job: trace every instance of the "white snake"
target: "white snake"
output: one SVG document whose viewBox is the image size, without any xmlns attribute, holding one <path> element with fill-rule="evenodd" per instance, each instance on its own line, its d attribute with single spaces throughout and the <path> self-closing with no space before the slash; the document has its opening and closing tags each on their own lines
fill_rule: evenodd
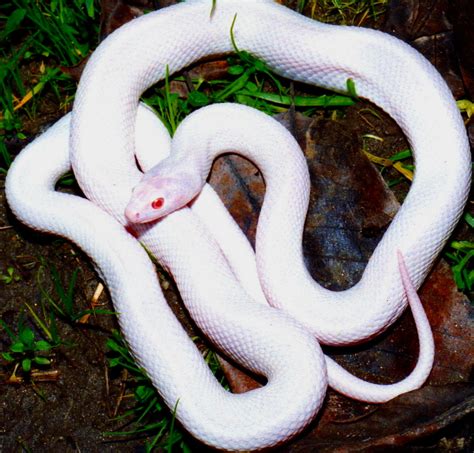
<svg viewBox="0 0 474 453">
<path fill-rule="evenodd" d="M 210 19 L 210 1 L 191 1 L 144 16 L 121 28 L 99 46 L 87 65 L 78 90 L 71 129 L 71 157 L 77 179 L 88 197 L 124 224 L 123 209 L 141 176 L 134 164 L 133 139 L 138 97 L 147 87 L 164 77 L 167 65 L 171 73 L 206 55 L 232 51 L 229 28 L 237 12 L 235 35 L 238 45 L 266 61 L 276 72 L 300 80 L 343 91 L 349 77 L 355 81 L 358 93 L 380 105 L 399 123 L 411 143 L 416 158 L 417 174 L 409 195 L 371 259 L 360 283 L 354 289 L 338 294 L 325 292 L 310 282 L 303 285 L 325 297 L 345 298 L 344 311 L 316 300 L 320 318 L 326 321 L 313 330 L 320 339 L 332 344 L 360 341 L 384 329 L 400 314 L 406 305 L 397 267 L 396 250 L 401 249 L 416 287 L 420 284 L 463 209 L 470 180 L 469 152 L 463 124 L 446 84 L 426 60 L 400 41 L 375 31 L 323 25 L 303 17 L 269 1 L 217 0 L 217 9 Z M 117 222 L 85 200 L 54 193 L 54 179 L 69 167 L 67 144 L 68 120 L 63 120 L 23 151 L 8 174 L 7 198 L 15 213 L 30 226 L 71 238 L 91 255 L 110 289 L 123 331 L 138 359 L 171 408 L 179 399 L 177 417 L 191 433 L 212 446 L 227 449 L 254 449 L 274 445 L 301 430 L 319 408 L 325 389 L 325 369 L 320 349 L 305 330 L 283 314 L 251 302 L 236 280 L 219 248 L 201 223 L 186 208 L 141 231 L 141 238 L 172 272 L 192 315 L 216 344 L 250 369 L 266 375 L 269 382 L 263 389 L 236 397 L 222 391 L 167 308 L 145 253 Z M 329 373 L 341 390 L 354 384 L 343 370 L 335 373 L 330 364 Z M 266 294 L 273 303 L 287 294 L 272 282 L 263 281 Z M 49 150 L 50 160 L 37 156 L 39 146 Z M 298 267 L 294 275 L 299 278 L 306 272 Z M 204 307 L 199 305 L 208 297 L 213 298 Z M 312 310 L 298 307 L 295 312 Z"/>
</svg>

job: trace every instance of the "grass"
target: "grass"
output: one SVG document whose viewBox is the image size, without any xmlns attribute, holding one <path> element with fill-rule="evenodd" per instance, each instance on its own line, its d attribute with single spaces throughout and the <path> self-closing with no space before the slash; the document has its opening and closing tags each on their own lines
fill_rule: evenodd
<svg viewBox="0 0 474 453">
<path fill-rule="evenodd" d="M 5 272 L 4 271 L 0 271 L 0 281 L 6 284 L 10 284 L 11 283 L 20 281 L 21 277 L 16 272 L 15 268 L 12 266 L 8 266 Z"/>
<path fill-rule="evenodd" d="M 146 435 L 148 439 L 145 443 L 145 451 L 151 451 L 155 448 L 161 448 L 171 452 L 174 447 L 179 447 L 180 451 L 190 451 L 184 440 L 181 432 L 175 428 L 174 419 L 174 412 L 170 414 L 148 377 L 145 371 L 136 365 L 123 338 L 117 330 L 107 342 L 109 353 L 108 363 L 110 368 L 126 370 L 128 391 L 133 393 L 136 405 L 115 419 L 124 422 L 125 427 L 130 428 L 119 431 L 103 433 L 110 437 L 137 437 Z"/>
<path fill-rule="evenodd" d="M 99 0 L 53 0 L 46 2 L 37 2 L 30 0 L 6 0 L 0 6 L 0 18 L 5 24 L 0 33 L 0 171 L 6 173 L 13 158 L 8 149 L 11 144 L 21 144 L 31 132 L 31 123 L 44 113 L 45 107 L 49 105 L 53 111 L 66 110 L 73 100 L 76 83 L 61 70 L 61 66 L 71 67 L 81 62 L 99 42 Z M 309 115 L 322 108 L 339 109 L 354 104 L 357 98 L 354 85 L 348 80 L 348 96 L 325 93 L 318 95 L 294 95 L 292 83 L 275 76 L 263 62 L 233 44 L 237 53 L 227 59 L 228 68 L 226 77 L 219 80 L 190 80 L 185 75 L 167 76 L 163 84 L 152 88 L 145 93 L 143 100 L 156 110 L 172 134 L 181 120 L 195 109 L 216 102 L 239 102 L 272 114 L 285 111 L 292 106 Z M 42 264 L 37 281 L 42 297 L 39 313 L 26 304 L 33 323 L 44 338 L 40 338 L 23 319 L 14 330 L 2 320 L 0 325 L 7 333 L 11 342 L 1 356 L 14 369 L 29 373 L 33 366 L 48 366 L 50 350 L 62 342 L 58 332 L 58 322 L 77 327 L 85 316 L 94 313 L 110 314 L 110 311 L 78 310 L 75 306 L 74 288 L 79 275 L 76 269 L 65 284 L 57 269 Z M 143 370 L 136 366 L 122 337 L 115 332 L 107 342 L 110 369 L 127 371 L 127 387 L 135 402 L 134 407 L 120 416 L 127 428 L 120 432 L 108 433 L 109 436 L 146 436 L 146 450 L 160 449 L 188 451 L 189 447 L 174 423 L 174 416 L 164 406 Z M 369 20 L 376 21 L 385 10 L 388 0 L 298 0 L 297 9 L 323 22 L 360 25 Z M 459 288 L 470 292 L 474 284 L 474 272 L 472 268 L 474 244 L 468 241 L 452 241 L 446 254 L 452 265 L 454 276 Z M 13 284 L 20 279 L 13 268 L 9 267 L 0 274 L 0 284 Z M 409 150 L 392 157 L 390 165 L 399 165 L 409 170 L 406 159 L 410 157 Z M 215 373 L 220 374 L 215 354 L 206 351 L 205 357 Z M 187 93 L 184 97 L 172 88 L 172 84 L 186 85 Z M 53 288 L 52 294 L 44 288 L 43 281 L 49 275 Z M 466 100 L 460 107 L 470 114 L 473 106 Z M 64 184 L 73 184 L 73 177 L 69 175 L 62 180 Z M 472 216 L 467 215 L 464 220 L 473 228 Z"/>
<path fill-rule="evenodd" d="M 17 333 L 14 333 L 12 329 L 8 326 L 6 322 L 0 319 L 0 325 L 5 331 L 10 339 L 11 343 L 8 348 L 7 352 L 1 353 L 3 359 L 10 364 L 15 365 L 11 376 L 15 377 L 18 369 L 21 368 L 25 375 L 30 376 L 33 365 L 44 367 L 50 365 L 50 359 L 44 355 L 57 345 L 51 343 L 43 339 L 38 339 L 32 329 L 26 325 L 22 317 L 17 326 Z"/>
<path fill-rule="evenodd" d="M 75 83 L 60 70 L 60 66 L 72 66 L 77 64 L 96 46 L 98 39 L 99 0 L 79 0 L 75 1 L 57 0 L 46 2 L 38 2 L 30 0 L 7 0 L 0 4 L 0 20 L 6 24 L 0 33 L 0 171 L 6 172 L 12 160 L 6 143 L 13 141 L 22 141 L 27 137 L 23 129 L 24 121 L 31 121 L 45 102 L 52 103 L 57 111 L 58 105 L 63 108 L 71 102 L 75 89 Z"/>
<path fill-rule="evenodd" d="M 348 95 L 332 94 L 324 94 L 317 96 L 295 96 L 291 94 L 291 83 L 274 75 L 264 62 L 256 58 L 248 52 L 238 48 L 233 35 L 234 19 L 230 31 L 235 54 L 227 59 L 228 64 L 227 75 L 226 79 L 208 81 L 201 79 L 194 81 L 181 76 L 175 77 L 173 81 L 187 84 L 188 96 L 184 98 L 175 92 L 171 92 L 170 78 L 167 71 L 163 86 L 153 87 L 144 94 L 143 100 L 157 111 L 172 136 L 181 120 L 194 110 L 201 107 L 215 103 L 224 102 L 235 102 L 253 107 L 270 114 L 285 112 L 291 106 L 300 107 L 305 114 L 311 115 L 316 108 L 331 108 L 346 107 L 354 104 L 357 98 L 353 81 L 348 81 Z"/>
<path fill-rule="evenodd" d="M 126 342 L 119 332 L 115 331 L 112 336 L 107 342 L 108 352 L 108 365 L 112 370 L 126 371 L 128 391 L 133 394 L 135 401 L 135 406 L 115 419 L 124 422 L 126 429 L 103 434 L 110 437 L 135 437 L 145 435 L 149 438 L 145 443 L 146 451 L 152 451 L 155 447 L 171 452 L 174 446 L 185 452 L 190 451 L 181 431 L 175 427 L 175 419 L 174 415 L 176 408 L 171 415 L 164 405 L 147 375 L 146 371 L 137 366 L 129 351 Z M 228 389 L 226 382 L 215 353 L 203 347 L 199 338 L 195 336 L 194 341 L 200 344 L 200 348 L 203 352 L 203 357 L 213 373 L 223 386 Z"/>
<path fill-rule="evenodd" d="M 74 325 L 87 314 L 116 314 L 107 310 L 90 309 L 86 310 L 76 310 L 74 300 L 74 290 L 79 270 L 74 271 L 68 279 L 69 283 L 63 287 L 62 280 L 56 268 L 45 263 L 44 259 L 40 259 L 41 264 L 36 274 L 36 283 L 40 290 L 41 298 L 36 309 L 31 304 L 25 301 L 24 306 L 29 314 L 28 318 L 21 312 L 15 331 L 2 319 L 0 319 L 0 326 L 6 333 L 11 343 L 1 355 L 9 368 L 14 367 L 10 381 L 14 381 L 18 370 L 23 371 L 23 377 L 30 378 L 34 370 L 32 366 L 46 366 L 50 364 L 50 360 L 44 354 L 61 345 L 71 346 L 71 344 L 61 339 L 58 326 L 58 319 L 64 323 Z M 10 266 L 3 277 L 3 284 L 11 284 L 21 280 Z M 46 283 L 52 285 L 53 293 L 46 289 Z"/>
<path fill-rule="evenodd" d="M 473 264 L 474 260 L 474 242 L 470 241 L 462 240 L 460 241 L 451 241 L 445 254 L 446 257 L 451 264 L 454 279 L 459 289 L 467 293 L 471 293 L 474 289 L 474 268 Z M 471 214 L 466 213 L 463 219 L 466 223 L 471 231 L 474 227 L 474 218 Z"/>
<path fill-rule="evenodd" d="M 297 5 L 298 11 L 303 12 L 310 17 L 328 23 L 347 25 L 363 25 L 368 19 L 375 21 L 384 13 L 389 0 L 298 0 Z"/>
<path fill-rule="evenodd" d="M 72 275 L 68 278 L 69 282 L 64 285 L 57 269 L 54 265 L 46 266 L 43 262 L 38 272 L 37 282 L 43 297 L 43 312 L 50 312 L 56 317 L 69 324 L 75 324 L 82 323 L 88 319 L 89 315 L 112 315 L 117 313 L 112 311 L 99 309 L 95 308 L 91 309 L 83 309 L 79 310 L 75 307 L 74 300 L 74 290 L 79 272 L 79 268 L 73 271 Z M 49 272 L 51 282 L 52 280 L 55 295 L 50 294 L 44 287 L 42 281 L 44 278 L 44 272 L 46 268 Z M 48 306 L 44 306 L 45 302 Z"/>
</svg>

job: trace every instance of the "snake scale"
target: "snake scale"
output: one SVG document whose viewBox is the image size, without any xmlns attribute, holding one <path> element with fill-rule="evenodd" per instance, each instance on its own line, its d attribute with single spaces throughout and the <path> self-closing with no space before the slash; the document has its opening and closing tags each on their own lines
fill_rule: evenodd
<svg viewBox="0 0 474 453">
<path fill-rule="evenodd" d="M 31 227 L 70 238 L 91 256 L 100 275 L 108 285 L 122 329 L 138 362 L 142 365 L 170 408 L 176 408 L 177 417 L 187 430 L 207 444 L 226 450 L 253 450 L 275 445 L 299 433 L 321 407 L 327 382 L 352 396 L 375 401 L 385 401 L 382 388 L 358 380 L 325 359 L 316 340 L 333 345 L 359 342 L 382 331 L 396 319 L 407 306 L 396 251 L 401 250 L 415 288 L 420 285 L 461 214 L 470 184 L 470 156 L 464 125 L 448 87 L 433 67 L 416 51 L 393 37 L 373 30 L 326 25 L 304 17 L 270 0 L 218 0 L 212 15 L 210 0 L 192 0 L 145 15 L 120 28 L 104 41 L 91 56 L 80 81 L 72 113 L 50 128 L 19 155 L 9 172 L 6 185 L 7 198 L 15 214 Z M 197 213 L 185 207 L 155 223 L 131 226 L 123 214 L 133 191 L 143 177 L 134 160 L 140 150 L 139 123 L 151 124 L 146 147 L 169 141 L 149 110 L 137 107 L 140 96 L 149 86 L 205 56 L 233 51 L 229 30 L 235 17 L 234 37 L 239 46 L 265 61 L 274 72 L 292 79 L 343 92 L 348 79 L 354 80 L 358 94 L 380 106 L 397 121 L 411 144 L 416 162 L 416 177 L 404 203 L 369 262 L 360 283 L 349 290 L 332 294 L 311 281 L 295 254 L 297 266 L 281 283 L 282 262 L 302 246 L 287 236 L 296 217 L 279 218 L 281 228 L 269 228 L 257 246 L 257 268 L 267 300 L 291 314 L 258 303 L 239 282 L 221 247 Z M 134 236 L 138 237 L 173 275 L 192 318 L 221 350 L 253 372 L 264 375 L 268 381 L 263 388 L 241 395 L 232 395 L 221 388 L 171 312 L 162 296 L 151 261 Z M 71 166 L 88 200 L 54 191 L 55 181 Z M 190 117 L 174 141 L 188 145 L 198 138 L 206 141 L 213 127 L 185 131 Z M 258 249 L 272 249 L 271 240 L 283 241 L 284 255 L 262 254 Z M 264 139 L 255 125 L 243 133 L 252 140 Z M 199 114 L 217 125 L 211 109 Z M 300 297 L 290 304 L 295 286 Z M 267 212 L 277 215 L 278 204 Z M 303 208 L 305 200 L 292 198 Z M 238 114 L 239 106 L 226 106 Z"/>
</svg>

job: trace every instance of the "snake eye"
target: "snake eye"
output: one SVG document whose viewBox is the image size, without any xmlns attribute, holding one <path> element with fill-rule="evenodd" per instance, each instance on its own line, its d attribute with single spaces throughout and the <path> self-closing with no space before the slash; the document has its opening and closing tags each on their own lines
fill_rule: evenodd
<svg viewBox="0 0 474 453">
<path fill-rule="evenodd" d="M 154 209 L 159 209 L 163 206 L 165 201 L 164 198 L 161 197 L 156 199 L 151 203 L 151 207 Z"/>
</svg>

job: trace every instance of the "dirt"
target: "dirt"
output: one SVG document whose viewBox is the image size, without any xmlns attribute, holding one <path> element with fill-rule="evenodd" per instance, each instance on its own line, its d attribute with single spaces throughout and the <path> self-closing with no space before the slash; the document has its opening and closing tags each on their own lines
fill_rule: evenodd
<svg viewBox="0 0 474 453">
<path fill-rule="evenodd" d="M 12 366 L 3 367 L 2 378 L 0 424 L 2 431 L 0 437 L 0 451 L 18 451 L 21 447 L 35 451 L 95 451 L 99 448 L 111 451 L 115 449 L 113 445 L 102 444 L 106 439 L 101 433 L 115 429 L 118 424 L 111 421 L 118 396 L 121 392 L 122 380 L 116 376 L 109 376 L 110 372 L 107 367 L 105 342 L 117 324 L 114 316 L 92 316 L 88 325 L 72 327 L 65 323 L 59 323 L 59 337 L 73 346 L 58 346 L 51 355 L 52 365 L 44 370 L 57 372 L 46 382 L 24 382 L 16 385 L 6 382 L 12 371 Z M 75 301 L 78 307 L 87 308 L 98 281 L 88 259 L 76 248 L 64 240 L 38 234 L 20 225 L 7 208 L 2 183 L 1 200 L 1 225 L 8 226 L 0 231 L 0 268 L 3 272 L 11 265 L 20 277 L 19 281 L 1 285 L 2 296 L 1 317 L 10 327 L 15 328 L 21 317 L 26 317 L 28 325 L 33 328 L 39 338 L 42 332 L 30 320 L 25 302 L 29 304 L 39 312 L 42 296 L 37 280 L 43 274 L 43 285 L 54 295 L 52 283 L 45 272 L 40 272 L 43 261 L 57 268 L 65 282 L 69 280 L 74 269 L 79 269 Z M 10 342 L 3 329 L 0 334 L 3 351 Z M 102 296 L 101 301 L 110 307 L 107 296 Z"/>
<path fill-rule="evenodd" d="M 103 433 L 128 429 L 125 421 L 113 418 L 132 406 L 133 398 L 127 397 L 131 387 L 128 377 L 124 372 L 117 374 L 107 366 L 107 349 L 105 344 L 114 329 L 118 329 L 115 317 L 110 315 L 92 315 L 86 325 L 58 322 L 60 338 L 67 343 L 53 350 L 51 366 L 46 368 L 33 380 L 13 384 L 8 382 L 12 369 L 12 365 L 3 367 L 2 381 L 0 450 L 8 452 L 22 448 L 34 451 L 140 451 L 145 443 L 143 438 L 126 439 L 119 436 L 112 439 Z M 44 235 L 33 231 L 20 224 L 8 209 L 3 189 L 0 194 L 2 207 L 0 221 L 0 269 L 4 271 L 11 265 L 20 279 L 2 286 L 1 318 L 13 328 L 23 316 L 39 336 L 43 333 L 31 320 L 24 302 L 34 307 L 40 314 L 42 297 L 40 285 L 54 296 L 54 287 L 44 263 L 57 268 L 66 287 L 74 270 L 79 269 L 74 301 L 78 309 L 88 308 L 99 281 L 88 259 L 82 252 L 65 240 Z M 460 438 L 467 444 L 470 438 L 468 434 L 469 418 L 462 417 L 455 419 L 449 437 L 445 440 L 445 427 L 437 437 L 429 437 L 419 448 L 430 448 Z M 349 406 L 347 399 L 330 394 L 325 407 L 340 414 L 368 414 L 373 410 L 362 404 Z M 338 127 L 343 130 L 340 148 L 346 146 L 344 135 L 348 130 L 358 130 L 359 109 L 364 110 L 365 105 L 349 110 Z M 185 322 L 189 332 L 197 333 L 184 311 L 180 307 L 172 283 L 165 279 L 169 288 L 165 293 L 180 319 Z M 415 356 L 407 349 L 404 353 L 409 360 L 397 360 L 400 377 L 408 371 Z M 385 346 L 369 345 L 366 351 L 375 346 L 380 359 L 394 339 L 386 339 Z M 114 310 L 105 291 L 99 300 L 101 308 Z M 382 116 L 380 130 L 393 131 L 393 123 L 388 118 L 385 123 Z M 201 451 L 205 448 L 186 436 L 188 444 Z M 0 331 L 4 351 L 9 343 L 5 331 Z M 297 445 L 308 445 L 303 438 L 294 443 L 294 451 L 303 451 Z M 355 367 L 349 355 L 344 365 Z M 325 140 L 334 140 L 335 134 L 325 134 Z M 379 372 L 369 368 L 369 373 L 373 379 Z M 405 339 L 407 334 L 402 324 L 401 336 Z M 369 356 L 363 361 L 371 364 L 373 356 Z M 357 361 L 364 357 L 356 350 L 348 353 L 359 353 Z M 259 179 L 254 170 L 249 170 L 253 177 Z M 79 192 L 76 187 L 68 191 Z M 459 448 L 450 451 L 465 451 Z M 400 346 L 395 342 L 394 350 Z M 406 404 L 401 411 L 406 412 Z"/>
<path fill-rule="evenodd" d="M 21 382 L 11 383 L 13 367 L 3 360 L 0 377 L 0 452 L 29 451 L 65 452 L 82 451 L 92 452 L 115 451 L 144 451 L 144 438 L 107 437 L 104 433 L 124 428 L 126 421 L 114 419 L 118 414 L 122 414 L 134 404 L 130 395 L 129 376 L 122 372 L 117 374 L 107 364 L 106 341 L 118 327 L 115 315 L 92 315 L 86 324 L 70 324 L 58 320 L 59 336 L 66 343 L 54 349 L 49 356 L 52 360 L 51 366 L 40 369 L 33 380 L 18 372 Z M 5 200 L 3 175 L 0 186 L 0 270 L 4 273 L 11 266 L 20 279 L 7 284 L 0 282 L 0 317 L 14 330 L 21 318 L 34 330 L 38 338 L 45 338 L 41 330 L 32 320 L 25 303 L 33 307 L 37 313 L 41 313 L 42 295 L 41 286 L 54 296 L 53 284 L 44 263 L 57 268 L 65 284 L 70 281 L 73 271 L 79 269 L 75 293 L 75 303 L 78 309 L 90 308 L 91 300 L 100 281 L 86 256 L 67 241 L 37 233 L 21 225 L 11 213 Z M 410 450 L 437 451 L 468 451 L 472 445 L 471 419 L 468 415 L 456 420 L 450 425 L 422 440 L 412 440 Z M 193 325 L 179 305 L 171 284 L 166 293 L 173 307 L 190 332 L 196 332 Z M 32 135 L 55 119 L 54 109 L 49 109 L 40 121 L 35 121 L 29 128 Z M 1 351 L 5 351 L 11 343 L 3 328 L 0 332 Z M 106 290 L 99 299 L 101 308 L 113 309 Z M 188 436 L 185 440 L 194 452 L 206 450 Z M 357 129 L 358 114 L 346 117 L 348 128 Z M 9 143 L 13 155 L 19 150 L 18 143 Z M 383 129 L 392 127 L 391 123 L 379 125 Z M 406 188 L 402 186 L 399 195 L 401 199 Z"/>
</svg>

